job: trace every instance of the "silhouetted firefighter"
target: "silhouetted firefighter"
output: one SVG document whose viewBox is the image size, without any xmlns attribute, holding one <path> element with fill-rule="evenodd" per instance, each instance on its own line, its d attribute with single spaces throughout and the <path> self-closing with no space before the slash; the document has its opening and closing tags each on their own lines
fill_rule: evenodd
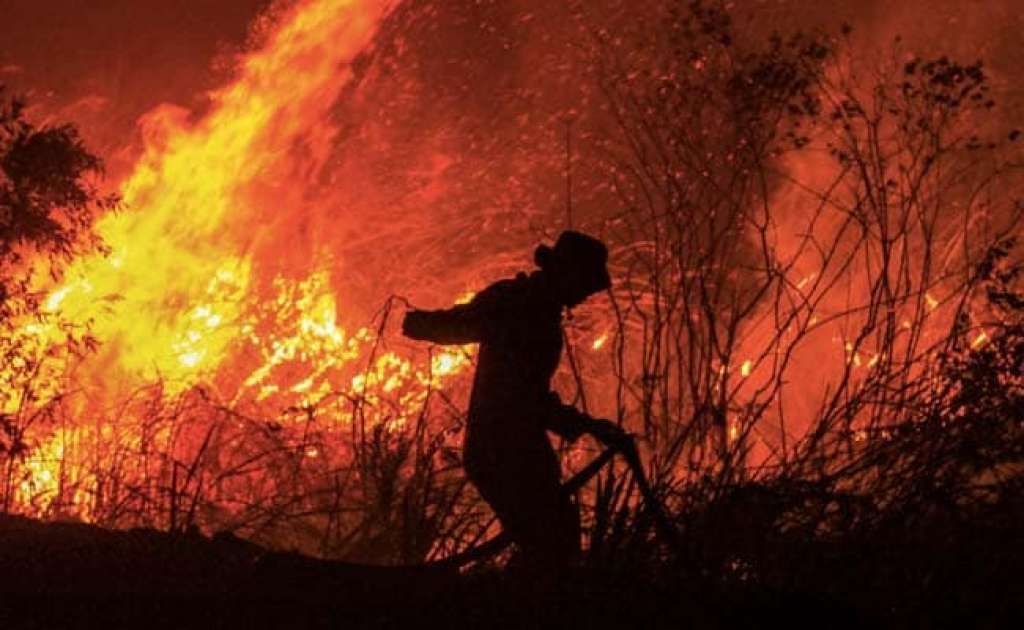
<svg viewBox="0 0 1024 630">
<path fill-rule="evenodd" d="M 472 390 L 464 448 L 464 464 L 468 476 L 497 515 L 505 531 L 518 546 L 524 566 L 555 568 L 573 565 L 580 552 L 580 515 L 570 497 L 560 489 L 561 469 L 547 436 L 548 429 L 573 442 L 585 431 L 608 442 L 624 435 L 614 423 L 594 419 L 561 402 L 549 386 L 562 352 L 561 316 L 564 308 L 576 306 L 590 296 L 610 287 L 605 244 L 580 232 L 563 231 L 553 248 L 541 244 L 535 251 L 535 261 L 541 270 L 496 282 L 477 294 L 471 302 L 442 311 L 410 311 L 403 322 L 403 333 L 411 338 L 443 344 L 480 343 L 478 362 Z"/>
</svg>

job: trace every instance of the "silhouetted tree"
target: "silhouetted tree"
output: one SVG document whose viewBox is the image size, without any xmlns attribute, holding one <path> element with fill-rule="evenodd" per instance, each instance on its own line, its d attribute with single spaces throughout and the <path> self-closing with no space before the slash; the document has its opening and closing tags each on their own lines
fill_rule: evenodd
<svg viewBox="0 0 1024 630">
<path fill-rule="evenodd" d="M 90 346 L 91 340 L 84 329 L 61 320 L 58 314 L 46 312 L 41 303 L 45 293 L 33 285 L 48 276 L 55 280 L 72 257 L 81 252 L 102 250 L 103 244 L 91 228 L 98 214 L 117 205 L 117 196 L 101 193 L 97 181 L 102 172 L 102 161 L 86 148 L 74 125 L 37 126 L 27 118 L 24 100 L 7 96 L 0 85 L 0 457 L 6 458 L 5 485 L 0 491 L 0 505 L 6 510 L 10 506 L 17 459 L 27 451 L 26 430 L 44 419 L 61 390 L 52 383 L 50 365 L 67 354 Z M 44 342 L 40 326 L 53 332 Z"/>
<path fill-rule="evenodd" d="M 102 174 L 102 161 L 85 147 L 76 127 L 71 124 L 38 127 L 25 117 L 25 103 L 22 99 L 6 97 L 0 85 L 0 224 L 0 315 L 9 316 L 14 296 L 26 299 L 24 281 L 35 265 L 44 262 L 51 274 L 57 274 L 64 263 L 81 250 L 100 248 L 101 242 L 90 229 L 98 211 L 111 208 L 116 202 L 116 197 L 102 194 L 96 186 L 96 177 Z"/>
<path fill-rule="evenodd" d="M 838 34 L 780 35 L 764 39 L 738 37 L 724 2 L 668 3 L 661 13 L 630 30 L 594 30 L 592 52 L 609 114 L 599 159 L 619 203 L 606 225 L 613 251 L 616 333 L 612 346 L 619 414 L 646 438 L 648 465 L 695 549 L 688 563 L 715 576 L 743 583 L 810 584 L 839 573 L 831 566 L 804 567 L 805 543 L 832 537 L 854 558 L 866 540 L 941 542 L 932 515 L 970 503 L 989 520 L 959 515 L 958 544 L 998 521 L 995 507 L 1019 501 L 1020 469 L 1019 308 L 1020 283 L 1009 244 L 1022 219 L 1018 131 L 1003 131 L 982 63 L 913 57 L 897 42 L 875 59 L 853 49 L 846 26 Z M 592 540 L 614 564 L 623 562 L 623 549 L 648 554 L 644 517 L 627 518 L 628 487 L 609 474 L 594 503 Z M 916 547 L 918 565 L 901 588 L 933 569 L 931 555 Z M 888 576 L 873 583 L 881 603 L 896 589 Z M 900 567 L 905 557 L 874 555 L 875 568 Z M 997 549 L 1001 534 L 984 543 L 986 555 Z M 849 570 L 847 587 L 865 577 Z M 993 574 L 979 568 L 975 578 L 988 581 Z"/>
</svg>

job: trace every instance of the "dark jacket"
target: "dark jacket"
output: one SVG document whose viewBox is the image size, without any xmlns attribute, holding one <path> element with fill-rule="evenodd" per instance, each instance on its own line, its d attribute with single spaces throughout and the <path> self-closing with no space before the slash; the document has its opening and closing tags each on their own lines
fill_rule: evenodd
<svg viewBox="0 0 1024 630">
<path fill-rule="evenodd" d="M 562 348 L 561 305 L 551 291 L 543 271 L 520 275 L 513 279 L 498 281 L 477 294 L 469 303 L 438 311 L 413 311 L 407 315 L 404 329 L 407 336 L 442 344 L 460 344 L 479 343 L 478 363 L 471 396 L 468 420 L 468 433 L 481 432 L 503 434 L 514 432 L 534 433 L 546 429 L 554 431 L 571 440 L 579 436 L 584 416 L 568 405 L 563 405 L 551 390 L 550 382 L 558 365 Z"/>
</svg>

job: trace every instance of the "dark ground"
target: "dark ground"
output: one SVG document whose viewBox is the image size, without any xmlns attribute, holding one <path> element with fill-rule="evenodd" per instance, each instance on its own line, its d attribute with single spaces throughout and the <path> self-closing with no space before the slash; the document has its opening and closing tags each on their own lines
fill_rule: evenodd
<svg viewBox="0 0 1024 630">
<path fill-rule="evenodd" d="M 608 572 L 580 572 L 557 583 L 493 570 L 461 575 L 441 570 L 414 568 L 381 568 L 315 560 L 292 554 L 272 553 L 233 537 L 206 538 L 200 535 L 173 535 L 151 530 L 110 531 L 79 523 L 44 523 L 14 516 L 0 517 L 0 589 L 4 594 L 0 615 L 1 627 L 174 627 L 178 628 L 259 627 L 624 627 L 723 628 L 765 624 L 772 617 L 793 620 L 785 601 L 735 602 L 725 608 L 714 604 L 711 594 L 673 580 L 654 580 Z M 830 627 L 847 625 L 840 617 Z"/>
<path fill-rule="evenodd" d="M 841 602 L 833 595 L 753 589 L 683 577 L 685 572 L 667 568 L 658 576 L 611 570 L 583 570 L 557 581 L 490 570 L 461 575 L 437 569 L 363 566 L 271 552 L 230 536 L 175 535 L 149 530 L 110 531 L 79 523 L 44 523 L 14 516 L 1 516 L 0 527 L 0 628 L 118 627 L 155 628 L 447 627 L 607 628 L 788 628 L 961 627 L 1022 627 L 1019 607 L 996 612 L 957 609 L 955 599 L 945 602 L 950 611 L 915 619 L 886 619 L 855 606 L 855 594 Z"/>
</svg>

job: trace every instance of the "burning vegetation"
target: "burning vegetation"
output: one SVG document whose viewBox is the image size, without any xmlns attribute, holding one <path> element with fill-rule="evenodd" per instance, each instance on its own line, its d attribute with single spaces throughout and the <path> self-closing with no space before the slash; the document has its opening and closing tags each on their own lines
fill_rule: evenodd
<svg viewBox="0 0 1024 630">
<path fill-rule="evenodd" d="M 102 167 L 70 127 L 34 126 L 15 100 L 0 107 L 0 504 L 6 513 L 124 528 L 230 533 L 271 548 L 372 564 L 418 565 L 464 552 L 497 533 L 494 520 L 462 474 L 459 449 L 474 347 L 415 348 L 398 337 L 396 315 L 418 301 L 462 303 L 487 281 L 526 266 L 528 247 L 570 222 L 602 236 L 611 249 L 612 289 L 565 323 L 566 353 L 557 382 L 563 398 L 636 434 L 644 468 L 680 539 L 666 543 L 625 464 L 611 462 L 579 496 L 589 566 L 695 592 L 699 583 L 724 601 L 796 593 L 896 624 L 961 612 L 996 622 L 1015 612 L 1018 562 L 1024 454 L 1024 296 L 1020 287 L 1021 134 L 1001 116 L 984 64 L 918 55 L 897 41 L 880 56 L 855 49 L 849 31 L 763 35 L 736 26 L 731 10 L 712 2 L 585 3 L 531 12 L 497 4 L 304 0 L 277 5 L 230 83 L 214 93 L 202 116 L 168 106 L 146 115 L 140 159 L 109 195 L 97 179 Z M 481 31 L 462 40 L 490 63 L 508 50 L 551 71 L 538 78 L 486 76 L 459 51 L 440 55 L 448 29 L 464 29 L 469 14 Z M 516 49 L 515 28 L 572 42 L 567 51 Z M 595 451 L 585 443 L 560 450 L 569 474 L 584 469 Z M 511 123 L 483 132 L 472 123 L 492 109 Z M 469 121 L 441 115 L 457 99 Z"/>
</svg>

